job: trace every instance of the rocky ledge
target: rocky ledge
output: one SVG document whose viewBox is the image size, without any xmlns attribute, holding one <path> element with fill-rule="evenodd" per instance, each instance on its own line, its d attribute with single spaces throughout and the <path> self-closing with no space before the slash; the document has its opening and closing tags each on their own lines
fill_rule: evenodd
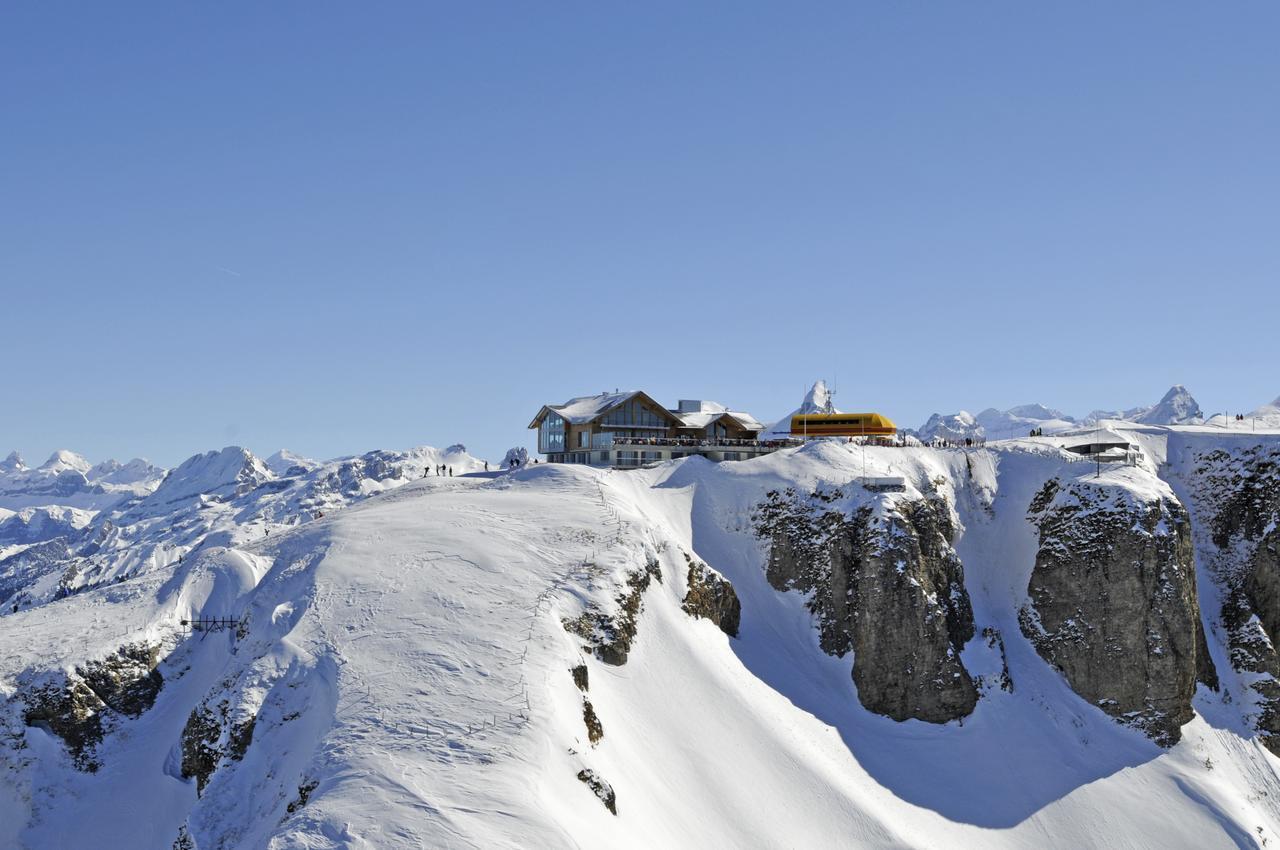
<svg viewBox="0 0 1280 850">
<path fill-rule="evenodd" d="M 963 567 L 951 544 L 955 534 L 951 508 L 937 493 L 914 499 L 883 493 L 870 503 L 846 507 L 847 499 L 840 489 L 821 489 L 806 495 L 790 489 L 770 492 L 754 513 L 755 534 L 768 545 L 767 579 L 776 590 L 798 590 L 808 595 L 808 605 L 817 622 L 822 649 L 836 657 L 854 651 L 853 677 L 861 703 L 868 709 L 900 721 L 912 718 L 940 724 L 972 713 L 979 693 L 959 654 L 975 630 L 970 601 L 964 587 Z"/>
<path fill-rule="evenodd" d="M 1191 702 L 1198 680 L 1216 688 L 1218 683 L 1207 650 L 1200 615 L 1188 512 L 1171 493 L 1143 494 L 1116 484 L 1051 479 L 1033 499 L 1027 518 L 1038 528 L 1039 545 L 1027 592 L 1030 602 L 1020 613 L 1021 629 L 1042 657 L 1060 671 L 1075 692 L 1121 722 L 1139 729 L 1164 747 L 1179 741 L 1181 726 L 1193 717 Z"/>
</svg>

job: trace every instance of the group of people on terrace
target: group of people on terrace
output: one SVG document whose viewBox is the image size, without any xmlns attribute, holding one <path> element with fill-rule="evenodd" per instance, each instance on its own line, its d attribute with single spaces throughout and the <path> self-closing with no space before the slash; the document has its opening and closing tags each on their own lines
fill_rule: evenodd
<svg viewBox="0 0 1280 850">
<path fill-rule="evenodd" d="M 616 436 L 612 438 L 614 444 L 650 446 L 711 447 L 743 447 L 782 448 L 802 443 L 802 440 L 792 438 L 767 440 L 724 438 L 662 437 L 630 437 Z"/>
</svg>

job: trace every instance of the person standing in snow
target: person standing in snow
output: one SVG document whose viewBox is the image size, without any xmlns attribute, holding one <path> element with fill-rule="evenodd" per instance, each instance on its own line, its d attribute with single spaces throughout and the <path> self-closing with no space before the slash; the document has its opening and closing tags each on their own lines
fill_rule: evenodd
<svg viewBox="0 0 1280 850">
<path fill-rule="evenodd" d="M 453 475 L 452 467 L 450 465 L 448 468 L 448 473 L 449 477 L 452 477 Z"/>
<path fill-rule="evenodd" d="M 489 467 L 487 461 L 485 461 L 484 464 L 484 471 L 487 472 L 489 471 Z"/>
</svg>

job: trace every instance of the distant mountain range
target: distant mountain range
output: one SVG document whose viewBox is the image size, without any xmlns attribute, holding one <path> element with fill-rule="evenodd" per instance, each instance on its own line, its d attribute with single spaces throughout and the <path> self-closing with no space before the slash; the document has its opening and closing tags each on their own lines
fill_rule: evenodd
<svg viewBox="0 0 1280 850">
<path fill-rule="evenodd" d="M 961 440 L 974 437 L 1001 439 L 1023 435 L 1033 430 L 1042 430 L 1045 434 L 1058 433 L 1091 426 L 1104 421 L 1122 421 L 1150 425 L 1177 425 L 1200 424 L 1205 421 L 1201 408 L 1185 386 L 1175 384 L 1157 403 L 1121 411 L 1095 410 L 1085 416 L 1078 418 L 1040 404 L 1026 404 L 1004 410 L 989 408 L 975 415 L 963 410 L 950 414 L 935 413 L 921 427 L 911 432 L 923 440 L 938 439 Z"/>
</svg>

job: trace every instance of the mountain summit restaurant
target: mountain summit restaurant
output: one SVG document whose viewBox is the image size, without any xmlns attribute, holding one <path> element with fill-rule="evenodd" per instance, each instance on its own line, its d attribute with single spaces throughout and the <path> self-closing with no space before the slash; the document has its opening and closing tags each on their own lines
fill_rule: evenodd
<svg viewBox="0 0 1280 850">
<path fill-rule="evenodd" d="M 717 461 L 740 460 L 765 454 L 792 444 L 791 440 L 759 440 L 766 427 L 750 414 L 706 400 L 680 400 L 674 409 L 667 408 L 642 391 L 627 391 L 575 398 L 559 405 L 544 405 L 527 427 L 538 431 L 538 450 L 548 462 L 585 464 L 626 468 L 695 455 Z"/>
</svg>

